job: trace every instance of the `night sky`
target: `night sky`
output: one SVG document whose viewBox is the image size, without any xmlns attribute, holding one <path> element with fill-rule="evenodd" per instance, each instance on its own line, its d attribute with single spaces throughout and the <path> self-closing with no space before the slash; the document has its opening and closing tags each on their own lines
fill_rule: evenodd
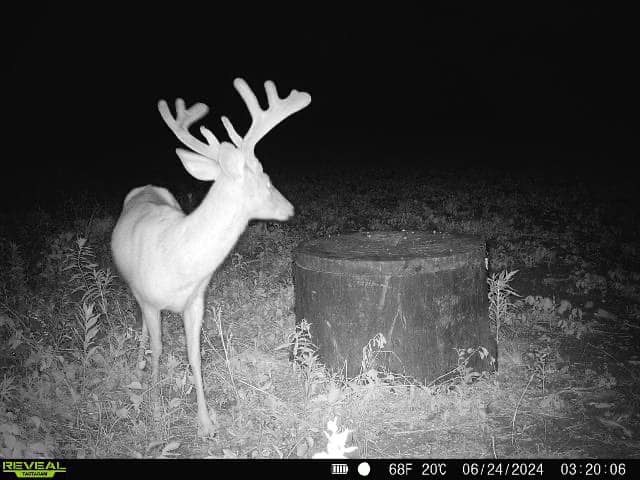
<svg viewBox="0 0 640 480">
<path fill-rule="evenodd" d="M 386 164 L 420 164 L 453 158 L 477 165 L 579 170 L 622 169 L 629 158 L 631 73 L 638 60 L 630 28 L 624 26 L 631 13 L 591 6 L 588 2 L 527 3 L 511 2 L 489 7 L 486 2 L 445 2 L 446 8 L 433 2 L 421 9 L 393 9 L 390 2 L 377 9 L 367 2 L 361 9 L 329 8 L 322 1 L 284 10 L 256 8 L 246 1 L 241 8 L 204 8 L 173 1 L 172 7 L 80 11 L 56 5 L 38 11 L 26 10 L 18 14 L 11 37 L 3 117 L 9 122 L 5 145 L 3 194 L 14 202 L 62 191 L 70 195 L 79 188 L 96 188 L 120 196 L 134 186 L 149 183 L 171 186 L 175 182 L 189 181 L 173 151 L 180 144 L 158 116 L 157 99 L 183 97 L 189 104 L 200 101 L 210 105 L 210 113 L 202 122 L 222 140 L 228 140 L 219 118 L 227 114 L 242 135 L 249 125 L 249 114 L 231 82 L 237 75 L 246 79 L 265 107 L 264 80 L 274 80 L 282 97 L 293 88 L 311 93 L 312 105 L 284 121 L 261 141 L 256 151 L 266 170 L 318 168 L 336 161 L 363 165 Z"/>
</svg>

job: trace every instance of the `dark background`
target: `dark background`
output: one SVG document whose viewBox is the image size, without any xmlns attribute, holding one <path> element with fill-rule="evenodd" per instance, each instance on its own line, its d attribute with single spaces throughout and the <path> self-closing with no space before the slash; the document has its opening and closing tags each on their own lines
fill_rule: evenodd
<svg viewBox="0 0 640 480">
<path fill-rule="evenodd" d="M 370 2 L 358 8 L 332 7 L 322 2 L 292 4 L 287 9 L 257 8 L 250 1 L 233 10 L 218 3 L 195 4 L 173 2 L 171 6 L 85 8 L 54 5 L 39 9 L 26 6 L 9 21 L 8 86 L 4 100 L 5 136 L 3 207 L 9 209 L 86 189 L 120 200 L 131 187 L 149 183 L 169 186 L 192 181 L 172 151 L 180 144 L 159 117 L 156 105 L 159 98 L 206 102 L 212 109 L 203 122 L 221 139 L 227 140 L 219 115 L 228 115 L 242 135 L 250 122 L 245 106 L 231 84 L 234 77 L 245 77 L 265 107 L 263 80 L 274 79 L 283 97 L 293 88 L 311 93 L 312 105 L 284 121 L 261 141 L 256 151 L 267 171 L 291 173 L 351 164 L 355 171 L 377 164 L 408 167 L 423 165 L 536 171 L 549 174 L 587 175 L 593 179 L 629 178 L 636 155 L 629 152 L 632 78 L 637 58 L 628 11 L 586 2 L 551 3 L 433 2 L 422 8 L 375 7 Z"/>
</svg>

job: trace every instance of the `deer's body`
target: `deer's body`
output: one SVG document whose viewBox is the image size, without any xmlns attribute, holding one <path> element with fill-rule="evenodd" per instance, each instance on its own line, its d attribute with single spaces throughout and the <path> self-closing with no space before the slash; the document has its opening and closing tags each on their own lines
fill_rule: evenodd
<svg viewBox="0 0 640 480">
<path fill-rule="evenodd" d="M 193 371 L 198 403 L 198 417 L 204 434 L 214 433 L 214 427 L 206 407 L 200 364 L 200 333 L 204 310 L 204 295 L 211 277 L 233 247 L 251 219 L 269 219 L 284 221 L 293 216 L 293 206 L 273 187 L 252 150 L 258 140 L 283 119 L 308 105 L 311 100 L 309 94 L 293 91 L 286 99 L 280 99 L 272 81 L 265 84 L 270 107 L 265 111 L 261 109 L 254 95 L 243 80 L 237 79 L 233 83 L 247 105 L 252 117 L 252 125 L 243 139 L 224 116 L 222 121 L 234 145 L 225 142 L 219 143 L 209 130 L 200 128 L 208 143 L 203 143 L 188 132 L 189 125 L 206 114 L 208 107 L 199 103 L 186 110 L 180 98 L 176 103 L 177 117 L 173 118 L 166 104 L 162 100 L 158 106 L 163 119 L 180 140 L 197 153 L 178 149 L 178 154 L 188 172 L 200 180 L 216 180 L 202 203 L 190 215 L 185 215 L 172 194 L 166 189 L 149 185 L 132 190 L 125 199 L 122 213 L 112 233 L 112 253 L 119 271 L 130 287 L 141 309 L 143 322 L 143 336 L 138 360 L 140 366 L 147 335 L 151 339 L 153 379 L 157 381 L 161 349 L 160 311 L 165 309 L 183 314 L 189 361 Z"/>
<path fill-rule="evenodd" d="M 118 222 L 112 236 L 112 247 L 115 261 L 119 271 L 130 286 L 137 300 L 150 304 L 159 309 L 165 309 L 181 313 L 197 287 L 203 283 L 207 284 L 218 265 L 224 260 L 246 227 L 248 220 L 241 219 L 242 214 L 238 208 L 215 208 L 216 204 L 225 205 L 224 195 L 220 195 L 220 184 L 216 182 L 208 199 L 204 202 L 190 216 L 185 216 L 174 197 L 168 190 L 150 185 L 133 190 L 127 197 L 124 204 L 122 220 Z M 209 219 L 215 219 L 214 223 L 200 221 L 203 216 Z M 208 211 L 207 204 L 211 204 L 212 211 Z"/>
</svg>

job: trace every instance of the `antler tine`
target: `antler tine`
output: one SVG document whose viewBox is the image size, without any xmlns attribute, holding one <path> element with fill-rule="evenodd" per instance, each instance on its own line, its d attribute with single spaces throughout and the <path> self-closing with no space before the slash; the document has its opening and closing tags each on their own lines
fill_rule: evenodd
<svg viewBox="0 0 640 480">
<path fill-rule="evenodd" d="M 240 78 L 235 78 L 234 86 L 244 101 L 251 115 L 252 123 L 244 138 L 237 134 L 228 118 L 222 117 L 223 123 L 230 137 L 236 146 L 252 153 L 255 146 L 266 134 L 278 124 L 289 116 L 305 107 L 312 101 L 309 93 L 292 90 L 286 98 L 280 99 L 275 85 L 273 81 L 265 81 L 265 87 L 269 105 L 267 110 L 262 110 L 256 97 L 246 82 Z"/>
<path fill-rule="evenodd" d="M 208 143 L 204 143 L 197 138 L 190 134 L 188 130 L 191 125 L 205 116 L 208 112 L 208 107 L 202 103 L 197 103 L 185 110 L 185 104 L 183 99 L 179 98 L 176 101 L 176 118 L 173 117 L 166 101 L 162 100 L 158 101 L 158 108 L 162 118 L 170 129 L 183 144 L 192 150 L 208 158 L 217 159 L 220 143 L 211 131 L 204 127 L 200 128 L 201 133 L 206 139 Z"/>
</svg>

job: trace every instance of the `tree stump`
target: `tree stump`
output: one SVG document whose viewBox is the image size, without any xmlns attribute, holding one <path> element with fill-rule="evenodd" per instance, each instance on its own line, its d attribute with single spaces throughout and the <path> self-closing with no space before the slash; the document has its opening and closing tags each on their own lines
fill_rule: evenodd
<svg viewBox="0 0 640 480">
<path fill-rule="evenodd" d="M 311 324 L 312 340 L 317 346 L 320 359 L 330 368 L 340 372 L 346 365 L 346 375 L 352 377 L 360 373 L 364 347 L 380 332 L 388 342 L 377 357 L 377 365 L 428 383 L 453 370 L 458 364 L 458 350 L 484 346 L 497 360 L 497 348 L 489 330 L 487 291 L 484 242 L 477 236 L 415 232 L 360 232 L 302 242 L 294 251 L 295 309 L 297 322 L 305 319 Z M 490 360 L 476 356 L 470 363 L 475 370 L 489 370 Z"/>
</svg>

